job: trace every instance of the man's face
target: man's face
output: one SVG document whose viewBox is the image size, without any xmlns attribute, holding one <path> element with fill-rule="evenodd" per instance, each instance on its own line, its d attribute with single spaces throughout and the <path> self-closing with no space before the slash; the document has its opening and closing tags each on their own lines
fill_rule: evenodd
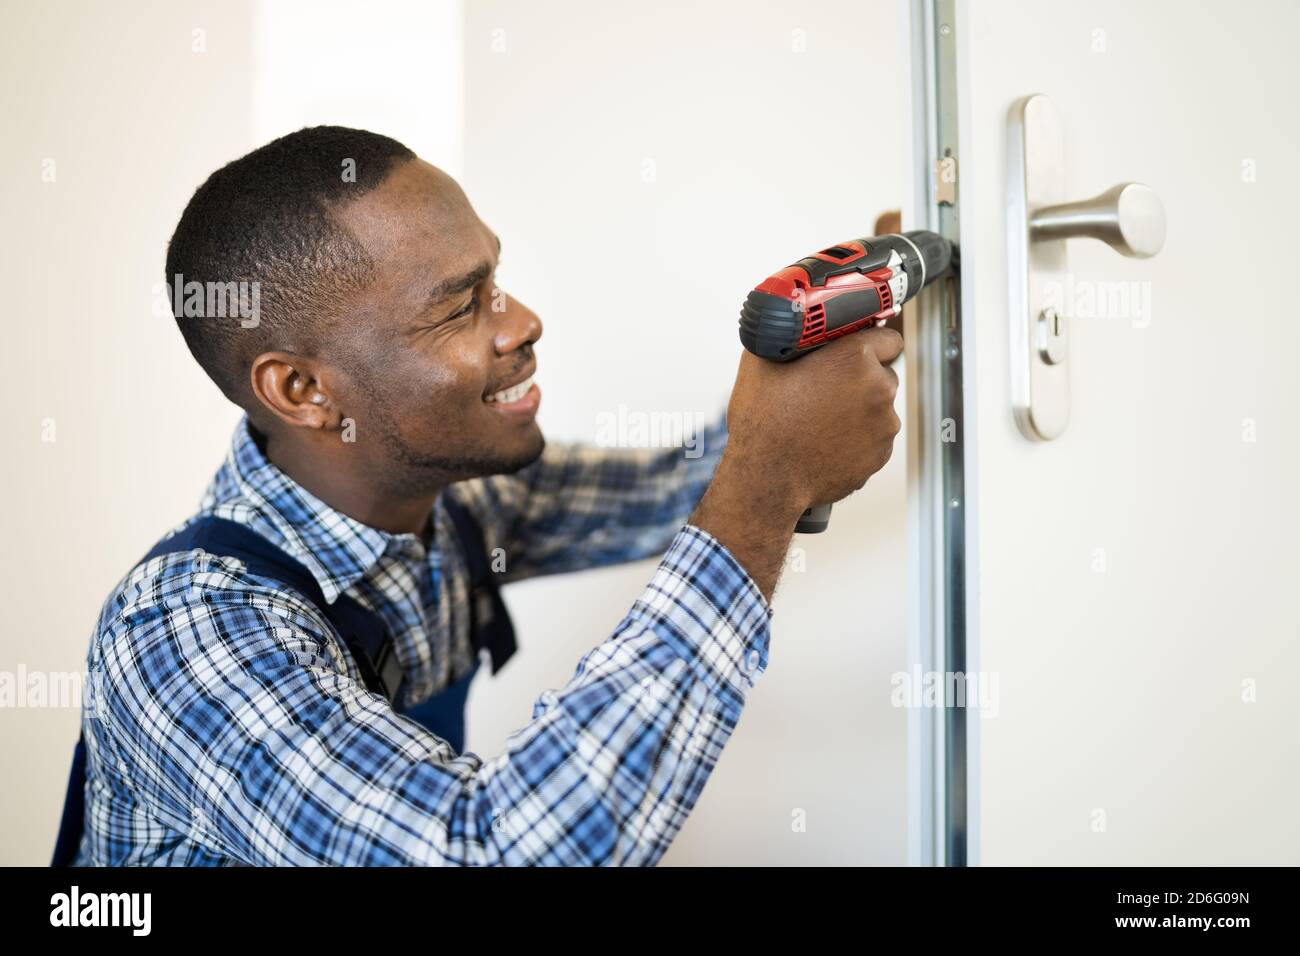
<svg viewBox="0 0 1300 956">
<path fill-rule="evenodd" d="M 532 346 L 543 330 L 536 315 L 496 287 L 494 273 L 501 253 L 497 236 L 480 221 L 457 183 L 429 163 L 414 159 L 394 169 L 378 187 L 335 213 L 376 262 L 376 278 L 344 312 L 343 326 L 325 356 L 334 370 L 342 409 L 356 421 L 356 446 L 391 483 L 418 492 L 445 481 L 517 470 L 539 457 L 545 442 L 535 417 L 541 392 L 526 384 L 537 367 Z"/>
</svg>

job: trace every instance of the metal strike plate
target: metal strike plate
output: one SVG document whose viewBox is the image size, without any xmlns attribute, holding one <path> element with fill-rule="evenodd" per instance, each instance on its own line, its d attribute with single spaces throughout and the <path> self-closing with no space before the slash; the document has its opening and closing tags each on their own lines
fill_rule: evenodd
<svg viewBox="0 0 1300 956">
<path fill-rule="evenodd" d="M 1068 270 L 1067 239 L 1078 237 L 1101 239 L 1124 256 L 1144 258 L 1157 254 L 1165 242 L 1166 224 L 1163 204 L 1152 190 L 1139 183 L 1122 183 L 1090 199 L 1067 203 L 1064 133 L 1061 117 L 1048 97 L 1038 94 L 1019 99 L 1010 110 L 1008 128 L 1008 243 L 1012 405 L 1019 429 L 1031 440 L 1051 440 L 1061 435 L 1069 422 L 1070 303 L 1064 301 Z"/>
</svg>

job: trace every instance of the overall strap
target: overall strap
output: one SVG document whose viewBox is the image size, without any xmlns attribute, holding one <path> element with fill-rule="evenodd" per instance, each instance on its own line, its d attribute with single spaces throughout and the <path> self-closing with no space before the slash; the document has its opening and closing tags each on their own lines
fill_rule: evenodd
<svg viewBox="0 0 1300 956">
<path fill-rule="evenodd" d="M 442 500 L 464 550 L 470 575 L 471 642 L 476 653 L 486 646 L 490 655 L 493 674 L 497 673 L 518 648 L 512 622 L 500 593 L 498 580 L 488 558 L 481 527 L 470 511 L 449 493 L 444 491 Z"/>
<path fill-rule="evenodd" d="M 70 867 L 76 857 L 84 827 L 86 771 L 86 752 L 83 734 L 76 744 L 52 860 L 51 867 Z"/>
<path fill-rule="evenodd" d="M 251 574 L 277 581 L 310 600 L 331 623 L 351 652 L 367 688 L 395 703 L 402 678 L 402 670 L 386 627 L 378 616 L 353 599 L 341 594 L 332 605 L 327 602 L 318 583 L 308 570 L 256 532 L 234 521 L 205 515 L 157 543 L 139 563 L 167 554 L 201 549 L 216 556 L 239 558 Z M 68 867 L 74 862 L 84 830 L 86 771 L 86 746 L 83 732 L 76 745 L 51 867 Z"/>
<path fill-rule="evenodd" d="M 278 581 L 310 600 L 336 629 L 356 661 L 366 687 L 396 705 L 402 674 L 390 634 L 378 615 L 343 594 L 330 605 L 316 581 L 307 569 L 251 529 L 226 519 L 206 515 L 155 545 L 143 560 L 198 548 L 215 555 L 240 559 L 252 574 Z M 516 650 L 515 634 L 488 560 L 480 526 L 473 516 L 447 494 L 443 499 L 466 554 L 471 576 L 471 630 L 474 649 L 489 648 L 494 674 Z M 452 685 L 414 708 L 401 711 L 450 743 L 457 752 L 464 751 L 464 704 L 477 665 Z M 76 858 L 83 831 L 86 751 L 84 735 L 76 745 L 52 866 L 70 866 Z"/>
<path fill-rule="evenodd" d="M 339 595 L 333 604 L 327 602 L 317 581 L 305 567 L 269 542 L 266 538 L 242 524 L 213 516 L 204 516 L 182 528 L 178 533 L 159 542 L 145 557 L 146 561 L 157 556 L 200 548 L 213 555 L 237 558 L 245 563 L 250 573 L 278 581 L 310 600 L 336 629 L 356 661 L 365 687 L 392 702 L 396 701 L 402 677 L 402 669 L 395 652 L 391 635 L 376 614 L 346 595 Z"/>
</svg>

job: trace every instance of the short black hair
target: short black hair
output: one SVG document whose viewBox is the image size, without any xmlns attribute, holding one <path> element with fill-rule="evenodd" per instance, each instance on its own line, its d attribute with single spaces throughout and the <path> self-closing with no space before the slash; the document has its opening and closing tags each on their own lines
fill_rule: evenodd
<svg viewBox="0 0 1300 956">
<path fill-rule="evenodd" d="M 315 126 L 287 134 L 218 169 L 193 193 L 167 246 L 166 281 L 177 323 L 193 356 L 229 399 L 251 411 L 248 370 L 257 353 L 276 348 L 310 348 L 350 293 L 369 283 L 375 266 L 358 241 L 332 215 L 333 209 L 374 189 L 397 166 L 416 155 L 395 139 L 368 131 L 336 126 Z M 243 292 L 244 312 L 213 301 L 213 287 Z"/>
</svg>

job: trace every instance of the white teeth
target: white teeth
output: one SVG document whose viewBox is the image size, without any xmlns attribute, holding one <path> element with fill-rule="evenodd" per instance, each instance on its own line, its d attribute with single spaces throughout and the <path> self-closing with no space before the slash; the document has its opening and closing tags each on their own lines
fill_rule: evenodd
<svg viewBox="0 0 1300 956">
<path fill-rule="evenodd" d="M 534 380 L 530 377 L 524 381 L 508 389 L 492 394 L 484 400 L 489 403 L 510 403 L 519 400 L 531 389 Z"/>
</svg>

